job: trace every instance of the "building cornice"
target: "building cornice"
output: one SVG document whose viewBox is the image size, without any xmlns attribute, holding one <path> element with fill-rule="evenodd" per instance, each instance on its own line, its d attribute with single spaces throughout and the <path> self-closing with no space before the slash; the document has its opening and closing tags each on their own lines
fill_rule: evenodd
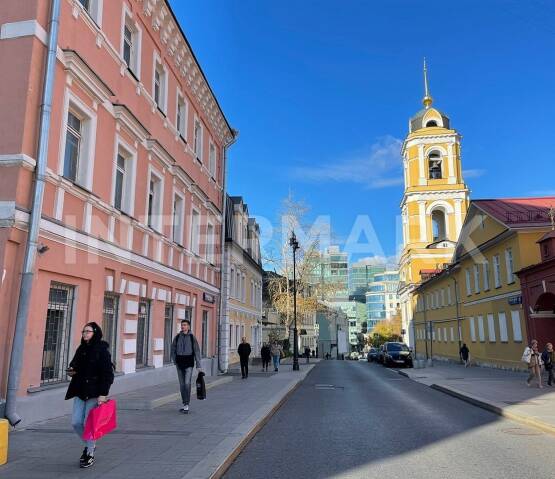
<svg viewBox="0 0 555 479">
<path fill-rule="evenodd" d="M 166 46 L 166 54 L 173 59 L 174 65 L 202 109 L 222 144 L 226 144 L 232 141 L 235 135 L 224 114 L 208 82 L 176 17 L 167 0 L 135 0 L 136 3 L 142 4 L 144 16 L 151 19 L 152 30 L 159 33 L 162 46 Z"/>
</svg>

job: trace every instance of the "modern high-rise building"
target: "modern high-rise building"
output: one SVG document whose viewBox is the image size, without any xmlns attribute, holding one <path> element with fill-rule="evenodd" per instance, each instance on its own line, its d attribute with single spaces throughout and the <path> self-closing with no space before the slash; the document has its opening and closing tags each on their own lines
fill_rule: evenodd
<svg viewBox="0 0 555 479">
<path fill-rule="evenodd" d="M 313 284 L 326 284 L 334 286 L 333 291 L 326 297 L 321 299 L 329 301 L 347 301 L 349 295 L 348 254 L 340 251 L 339 246 L 331 246 L 321 253 L 315 268 L 314 268 L 311 280 Z"/>
<path fill-rule="evenodd" d="M 363 295 L 367 292 L 369 283 L 373 281 L 375 274 L 384 272 L 386 269 L 385 265 L 370 264 L 364 261 L 360 261 L 349 265 L 349 295 Z"/>
<path fill-rule="evenodd" d="M 398 295 L 399 281 L 399 275 L 398 271 L 385 271 L 384 273 L 376 274 L 373 282 L 369 285 L 369 290 L 366 294 L 367 326 L 369 332 L 382 320 L 390 319 L 398 313 L 400 304 Z"/>
</svg>

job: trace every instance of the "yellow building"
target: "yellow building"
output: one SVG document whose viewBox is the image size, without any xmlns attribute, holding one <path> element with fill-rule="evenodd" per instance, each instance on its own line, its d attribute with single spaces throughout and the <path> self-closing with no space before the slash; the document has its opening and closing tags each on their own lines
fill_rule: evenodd
<svg viewBox="0 0 555 479">
<path fill-rule="evenodd" d="M 433 101 L 428 89 L 426 65 L 424 63 L 424 88 L 423 109 L 409 120 L 409 133 L 402 146 L 405 188 L 401 205 L 403 236 L 403 248 L 399 263 L 400 275 L 400 286 L 399 291 L 403 329 L 407 332 L 409 344 L 414 344 L 411 325 L 413 305 L 412 300 L 412 293 L 424 278 L 440 269 L 451 261 L 455 245 L 465 218 L 468 205 L 468 190 L 462 178 L 460 135 L 451 127 L 449 118 L 443 113 L 432 106 Z"/>
<path fill-rule="evenodd" d="M 223 370 L 240 361 L 236 350 L 244 336 L 252 349 L 251 358 L 259 356 L 262 342 L 262 265 L 260 247 L 260 231 L 259 226 L 254 218 L 249 217 L 248 207 L 241 196 L 228 196 L 226 203 L 226 230 L 224 262 L 225 274 L 224 280 L 225 302 L 224 314 L 221 326 L 220 349 L 223 360 Z"/>
<path fill-rule="evenodd" d="M 466 343 L 470 350 L 473 362 L 481 365 L 512 369 L 522 369 L 521 356 L 528 339 L 519 280 L 515 272 L 540 261 L 540 251 L 536 243 L 550 228 L 549 208 L 555 201 L 555 197 L 485 200 L 475 200 L 471 203 L 457 243 L 452 263 L 444 269 L 415 288 L 413 295 L 415 306 L 411 327 L 416 338 L 415 351 L 418 358 L 458 360 L 461 343 Z"/>
</svg>

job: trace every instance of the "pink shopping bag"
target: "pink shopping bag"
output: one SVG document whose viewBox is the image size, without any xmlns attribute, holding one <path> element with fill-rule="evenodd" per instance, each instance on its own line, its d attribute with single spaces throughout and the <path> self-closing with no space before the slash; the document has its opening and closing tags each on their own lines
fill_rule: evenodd
<svg viewBox="0 0 555 479">
<path fill-rule="evenodd" d="M 117 426 L 116 401 L 114 400 L 108 400 L 108 401 L 91 409 L 86 420 L 84 431 L 82 436 L 83 440 L 96 440 L 114 430 Z"/>
</svg>

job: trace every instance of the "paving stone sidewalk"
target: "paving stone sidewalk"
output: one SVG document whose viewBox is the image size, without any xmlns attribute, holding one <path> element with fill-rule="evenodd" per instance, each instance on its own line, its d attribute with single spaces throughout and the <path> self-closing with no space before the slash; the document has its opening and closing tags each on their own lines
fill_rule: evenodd
<svg viewBox="0 0 555 479">
<path fill-rule="evenodd" d="M 207 393 L 207 401 L 192 399 L 190 415 L 179 414 L 180 400 L 175 400 L 150 409 L 118 409 L 118 429 L 97 443 L 96 462 L 92 468 L 82 471 L 78 466 L 78 459 L 82 450 L 82 445 L 71 428 L 69 416 L 34 424 L 24 430 L 9 433 L 9 462 L 4 466 L 0 466 L 0 478 L 5 479 L 95 478 L 118 479 L 128 478 L 139 479 L 204 479 L 216 476 L 224 463 L 230 459 L 290 392 L 301 382 L 316 364 L 302 365 L 299 372 L 291 372 L 291 366 L 284 366 L 274 375 L 250 377 L 245 380 L 237 378 L 212 388 Z M 145 388 L 146 394 L 133 393 L 130 397 L 135 401 L 145 401 L 150 393 L 153 400 L 161 396 L 154 388 Z M 165 394 L 170 387 L 164 384 L 161 389 Z M 123 404 L 125 395 L 115 398 Z"/>
<path fill-rule="evenodd" d="M 420 369 L 404 369 L 397 372 L 416 381 L 484 408 L 501 415 L 555 434 L 555 387 L 547 387 L 545 372 L 543 379 L 544 389 L 539 389 L 534 381 L 531 387 L 526 386 L 527 373 L 507 371 L 490 368 L 474 367 L 465 368 L 461 365 L 439 363 L 435 362 L 433 367 L 428 367 Z"/>
</svg>

